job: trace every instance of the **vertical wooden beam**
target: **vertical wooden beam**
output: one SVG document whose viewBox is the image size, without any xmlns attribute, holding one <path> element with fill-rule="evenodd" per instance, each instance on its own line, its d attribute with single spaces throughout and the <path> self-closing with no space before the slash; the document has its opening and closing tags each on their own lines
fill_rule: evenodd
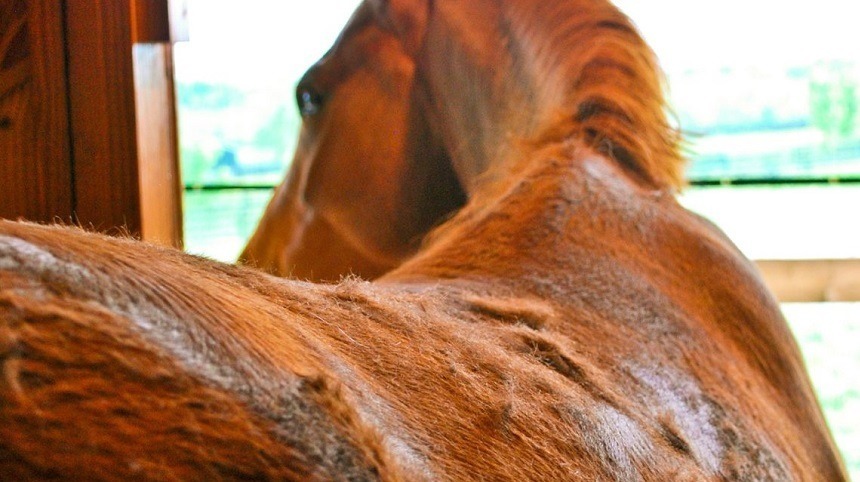
<svg viewBox="0 0 860 482">
<path fill-rule="evenodd" d="M 66 25 L 68 42 L 69 88 L 74 173 L 75 215 L 82 225 L 109 232 L 123 231 L 146 240 L 177 246 L 181 245 L 181 205 L 168 4 L 166 0 L 74 0 L 66 2 Z"/>
<path fill-rule="evenodd" d="M 0 217 L 15 219 L 20 218 L 43 222 L 58 220 L 68 222 L 71 218 L 73 203 L 71 162 L 69 152 L 69 133 L 67 116 L 66 81 L 62 3 L 54 1 L 0 0 Z"/>
<path fill-rule="evenodd" d="M 172 28 L 186 22 L 185 8 L 176 11 L 177 6 L 167 0 L 132 0 L 133 34 L 133 60 L 134 68 L 140 190 L 142 239 L 179 247 L 183 239 L 181 207 L 182 203 L 172 50 Z"/>
<path fill-rule="evenodd" d="M 182 242 L 181 190 L 173 77 L 171 43 L 149 43 L 134 45 L 135 94 L 136 98 L 138 153 L 142 224 L 142 236 L 144 240 L 180 247 Z"/>
<path fill-rule="evenodd" d="M 70 112 L 74 166 L 74 187 L 76 195 L 75 214 L 81 225 L 108 232 L 122 226 L 133 235 L 141 235 L 140 183 L 137 157 L 138 153 L 132 54 L 132 10 L 130 0 L 74 0 L 66 2 L 66 27 L 68 58 Z"/>
</svg>

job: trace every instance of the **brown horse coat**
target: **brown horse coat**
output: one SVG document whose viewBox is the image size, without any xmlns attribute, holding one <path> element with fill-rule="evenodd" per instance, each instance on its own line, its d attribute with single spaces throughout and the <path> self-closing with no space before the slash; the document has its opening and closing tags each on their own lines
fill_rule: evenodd
<svg viewBox="0 0 860 482">
<path fill-rule="evenodd" d="M 678 167 L 650 57 L 625 19 L 602 1 L 535 2 L 374 0 L 361 8 L 331 58 L 339 60 L 355 38 L 368 39 L 350 58 L 362 66 L 389 54 L 415 68 L 403 81 L 412 100 L 426 108 L 424 116 L 403 115 L 391 125 L 416 127 L 452 170 L 469 199 L 412 254 L 395 257 L 394 270 L 373 283 L 350 279 L 329 286 L 286 280 L 142 244 L 59 228 L 0 221 L 0 477 L 16 479 L 330 480 L 842 480 L 846 477 L 793 340 L 776 305 L 751 266 L 716 228 L 680 208 L 671 193 Z M 592 54 L 566 65 L 535 54 L 562 35 L 543 23 L 569 17 L 567 40 Z M 335 135 L 306 126 L 302 150 L 337 143 Z M 530 93 L 526 70 L 565 81 Z M 501 28 L 509 42 L 481 69 L 482 46 L 498 46 Z M 479 12 L 496 19 L 525 18 L 531 22 L 469 22 Z M 334 100 L 314 123 L 340 117 Z M 526 98 L 532 108 L 525 116 L 511 114 Z M 324 261 L 333 271 L 349 269 L 347 255 L 340 263 Z M 560 105 L 577 113 L 572 118 L 546 106 Z M 394 95 L 381 104 L 395 108 L 403 97 Z M 352 239 L 373 240 L 349 225 Z M 615 97 L 620 85 L 637 95 Z M 509 69 L 515 57 L 530 69 Z M 406 163 L 409 148 L 391 158 Z"/>
<path fill-rule="evenodd" d="M 687 214 L 668 197 L 648 198 L 598 155 L 576 167 L 579 183 L 562 183 L 552 171 L 566 163 L 556 159 L 517 184 L 490 217 L 430 255 L 377 284 L 349 280 L 333 287 L 285 281 L 143 245 L 60 229 L 9 223 L 0 224 L 2 387 L 0 456 L 5 472 L 28 478 L 78 474 L 101 478 L 277 478 L 302 481 L 308 474 L 332 479 L 558 480 L 637 479 L 836 480 L 843 474 L 795 346 L 775 306 L 749 267 L 711 227 Z M 554 209 L 537 213 L 522 210 L 522 199 L 538 193 Z M 544 230 L 518 231 L 533 216 L 541 216 Z M 577 250 L 560 253 L 547 248 L 576 239 Z M 491 248 L 477 239 L 478 231 L 498 240 Z M 510 262 L 510 252 L 527 253 L 527 262 Z M 458 258 L 457 273 L 437 261 Z M 559 272 L 559 263 L 576 268 Z"/>
</svg>

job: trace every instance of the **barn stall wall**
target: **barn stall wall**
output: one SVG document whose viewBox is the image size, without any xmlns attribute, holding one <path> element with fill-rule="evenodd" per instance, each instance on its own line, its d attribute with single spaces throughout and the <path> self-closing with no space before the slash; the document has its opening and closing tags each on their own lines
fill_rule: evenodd
<svg viewBox="0 0 860 482">
<path fill-rule="evenodd" d="M 70 222 L 110 233 L 126 232 L 150 241 L 179 246 L 182 238 L 181 207 L 171 53 L 172 41 L 184 37 L 184 2 L 161 0 L 67 0 L 0 0 L 0 217 L 45 222 Z"/>
</svg>

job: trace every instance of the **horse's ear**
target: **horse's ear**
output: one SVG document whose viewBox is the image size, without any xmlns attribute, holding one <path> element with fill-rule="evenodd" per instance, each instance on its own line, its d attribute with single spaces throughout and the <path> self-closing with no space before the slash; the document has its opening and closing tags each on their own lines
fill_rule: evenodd
<svg viewBox="0 0 860 482">
<path fill-rule="evenodd" d="M 394 30 L 401 39 L 407 51 L 414 54 L 421 46 L 427 26 L 430 0 L 366 0 L 372 7 L 379 18 Z"/>
</svg>

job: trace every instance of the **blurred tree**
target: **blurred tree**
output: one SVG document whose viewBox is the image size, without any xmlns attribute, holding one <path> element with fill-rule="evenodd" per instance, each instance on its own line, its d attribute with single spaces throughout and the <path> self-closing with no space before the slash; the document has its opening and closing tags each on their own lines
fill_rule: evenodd
<svg viewBox="0 0 860 482">
<path fill-rule="evenodd" d="M 299 119 L 295 110 L 282 104 L 275 112 L 265 125 L 255 134 L 253 143 L 259 147 L 264 148 L 270 148 L 276 153 L 276 157 L 280 159 L 290 156 L 294 146 L 296 133 L 298 130 Z"/>
<path fill-rule="evenodd" d="M 842 64 L 833 64 L 823 67 L 819 67 L 813 76 L 810 85 L 810 104 L 812 124 L 824 133 L 826 144 L 833 145 L 853 137 L 857 130 L 858 120 L 858 80 L 852 76 L 848 65 Z"/>
<path fill-rule="evenodd" d="M 180 154 L 182 161 L 182 180 L 184 185 L 189 186 L 198 186 L 204 184 L 204 177 L 207 171 L 215 164 L 215 160 L 212 156 L 208 156 L 201 147 L 194 145 L 189 146 L 181 146 Z"/>
</svg>

